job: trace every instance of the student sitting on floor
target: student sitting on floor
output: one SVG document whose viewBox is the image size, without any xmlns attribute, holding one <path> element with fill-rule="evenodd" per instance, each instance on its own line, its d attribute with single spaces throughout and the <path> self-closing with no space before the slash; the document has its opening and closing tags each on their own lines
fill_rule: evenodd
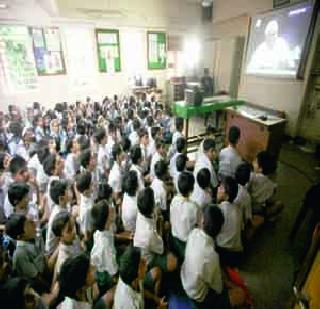
<svg viewBox="0 0 320 309">
<path fill-rule="evenodd" d="M 98 145 L 97 165 L 97 169 L 98 169 L 100 175 L 107 175 L 107 171 L 109 170 L 110 162 L 110 158 L 108 155 L 106 150 L 107 136 L 106 132 L 104 128 L 99 128 L 95 134 L 95 138 Z"/>
<path fill-rule="evenodd" d="M 131 246 L 129 246 L 126 250 L 121 257 L 120 261 L 119 270 L 119 280 L 116 289 L 114 299 L 114 309 L 125 309 L 129 308 L 136 309 L 140 309 L 147 308 L 144 299 L 145 298 L 152 300 L 154 304 L 156 304 L 159 309 L 163 308 L 167 308 L 167 304 L 165 303 L 163 298 L 161 299 L 144 288 L 143 283 L 145 278 L 146 270 L 146 263 L 145 258 L 141 257 L 141 253 L 139 249 Z"/>
<path fill-rule="evenodd" d="M 75 309 L 79 308 L 83 309 L 100 308 L 112 308 L 113 298 L 113 293 L 110 291 L 105 294 L 99 299 L 99 289 L 95 281 L 94 270 L 95 269 L 90 263 L 89 257 L 83 253 L 67 259 L 64 263 L 61 268 L 59 279 L 60 293 L 65 297 L 64 301 L 60 305 L 60 309 Z"/>
<path fill-rule="evenodd" d="M 199 219 L 199 211 L 197 206 L 194 202 L 190 200 L 190 196 L 194 188 L 194 178 L 192 173 L 188 172 L 182 172 L 179 176 L 178 183 L 179 191 L 180 193 L 174 197 L 171 203 L 170 208 L 170 218 L 172 237 L 172 243 L 173 249 L 180 259 L 183 260 L 185 247 L 188 236 L 193 229 L 197 226 Z"/>
<path fill-rule="evenodd" d="M 147 260 L 148 267 L 151 271 L 151 275 L 154 287 L 155 294 L 159 295 L 161 283 L 161 272 L 171 272 L 175 270 L 177 266 L 177 261 L 175 256 L 171 253 L 165 254 L 163 240 L 161 236 L 157 231 L 157 223 L 154 214 L 155 206 L 153 189 L 149 187 L 141 191 L 138 196 L 138 212 L 134 237 L 134 246 L 142 249 L 143 255 Z"/>
<path fill-rule="evenodd" d="M 279 201 L 274 200 L 274 196 L 276 189 L 277 185 L 268 177 L 275 172 L 277 166 L 276 161 L 269 153 L 265 151 L 261 151 L 257 156 L 256 160 L 253 163 L 254 171 L 251 175 L 250 184 L 249 182 L 248 190 L 251 196 L 252 200 L 252 206 L 253 214 L 260 216 L 265 220 L 274 220 L 283 209 L 284 205 Z"/>
<path fill-rule="evenodd" d="M 124 229 L 126 231 L 134 232 L 136 227 L 136 221 L 138 210 L 137 204 L 138 180 L 137 173 L 134 171 L 129 171 L 125 176 L 123 182 L 124 197 L 123 198 L 121 210 L 121 217 Z"/>
<path fill-rule="evenodd" d="M 58 242 L 58 237 L 54 235 L 52 230 L 52 226 L 55 216 L 59 213 L 64 212 L 68 212 L 68 207 L 70 200 L 70 195 L 67 181 L 61 180 L 56 180 L 52 181 L 50 189 L 50 196 L 54 204 L 48 222 L 47 230 L 46 234 L 45 249 L 46 253 L 50 255 L 57 248 Z"/>
<path fill-rule="evenodd" d="M 191 200 L 197 204 L 202 209 L 205 205 L 213 203 L 212 202 L 212 192 L 210 186 L 210 173 L 209 169 L 205 168 L 203 168 L 198 171 L 196 178 L 194 189 L 191 196 Z"/>
<path fill-rule="evenodd" d="M 80 193 L 80 197 L 79 218 L 80 232 L 84 237 L 85 241 L 89 240 L 92 232 L 91 207 L 92 208 L 94 200 L 92 194 L 92 180 L 90 172 L 84 172 L 78 175 L 76 179 L 76 185 L 77 189 Z"/>
<path fill-rule="evenodd" d="M 219 256 L 215 249 L 215 240 L 224 222 L 223 214 L 218 207 L 209 205 L 203 209 L 203 217 L 201 227 L 193 230 L 188 237 L 185 254 L 185 258 L 181 270 L 181 277 L 182 285 L 186 293 L 195 303 L 196 307 L 205 309 L 210 308 L 214 308 L 225 309 L 241 305 L 243 304 L 245 299 L 243 291 L 239 288 L 231 288 L 228 290 L 224 285 L 222 278 L 222 271 L 220 265 Z"/>
<path fill-rule="evenodd" d="M 224 223 L 222 226 L 221 230 L 216 239 L 217 243 L 217 251 L 219 252 L 222 264 L 223 265 L 231 266 L 233 267 L 238 265 L 241 261 L 243 248 L 242 243 L 241 237 L 242 223 L 242 210 L 239 205 L 235 204 L 234 201 L 237 196 L 238 192 L 238 186 L 234 179 L 230 176 L 226 176 L 223 180 L 218 189 L 217 196 L 217 201 L 220 203 L 219 206 L 224 216 Z"/>
<path fill-rule="evenodd" d="M 165 158 L 165 146 L 162 142 L 161 139 L 157 138 L 155 141 L 155 145 L 156 151 L 153 155 L 151 160 L 150 169 L 150 175 L 152 179 L 155 177 L 155 166 L 158 161 L 166 159 Z"/>
<path fill-rule="evenodd" d="M 47 261 L 42 250 L 35 245 L 36 231 L 35 222 L 27 219 L 25 215 L 17 214 L 12 214 L 9 218 L 6 224 L 6 234 L 13 239 L 17 240 L 17 245 L 13 257 L 13 271 L 16 276 L 20 276 L 32 280 L 37 288 L 38 292 L 43 292 L 48 290 L 49 286 L 48 282 L 45 278 L 45 274 L 52 269 L 56 259 L 56 254 L 53 254 L 49 260 Z"/>
<path fill-rule="evenodd" d="M 218 187 L 218 179 L 215 171 L 213 166 L 213 162 L 216 158 L 216 154 L 215 143 L 214 139 L 210 138 L 206 138 L 203 143 L 203 150 L 204 150 L 203 154 L 200 154 L 195 164 L 194 173 L 195 177 L 200 169 L 204 168 L 208 168 L 210 172 L 210 184 L 213 191 L 213 195 L 215 195 L 217 187 Z"/>
<path fill-rule="evenodd" d="M 144 187 L 144 182 L 143 169 L 141 166 L 141 165 L 143 161 L 141 150 L 141 148 L 137 145 L 131 149 L 131 153 L 130 153 L 132 164 L 130 170 L 130 171 L 134 171 L 137 173 L 138 181 L 138 190 L 141 191 Z"/>
<path fill-rule="evenodd" d="M 188 158 L 186 154 L 181 154 L 177 156 L 176 161 L 176 172 L 174 175 L 173 180 L 175 192 L 179 193 L 178 182 L 179 176 L 182 172 L 186 171 L 186 169 Z"/>
<path fill-rule="evenodd" d="M 236 126 L 232 126 L 229 130 L 228 135 L 228 139 L 229 145 L 221 150 L 219 156 L 219 175 L 222 177 L 229 176 L 234 177 L 235 175 L 236 170 L 237 166 L 241 164 L 243 161 L 237 149 L 237 147 L 240 137 L 240 129 Z"/>
<path fill-rule="evenodd" d="M 118 271 L 118 265 L 116 259 L 116 251 L 114 241 L 114 234 L 112 230 L 112 226 L 114 219 L 114 208 L 108 206 L 107 201 L 103 200 L 93 205 L 91 210 L 91 214 L 94 232 L 93 237 L 93 247 L 91 251 L 91 264 L 97 267 L 97 279 L 100 290 L 106 291 L 114 285 L 113 279 L 116 275 Z"/>
<path fill-rule="evenodd" d="M 55 282 L 59 275 L 62 264 L 70 257 L 72 257 L 80 253 L 80 242 L 79 245 L 75 245 L 76 235 L 75 222 L 71 215 L 67 212 L 59 212 L 54 218 L 52 225 L 52 231 L 55 236 L 59 239 L 58 252 L 57 260 L 56 261 L 54 271 L 54 277 L 53 282 Z"/>
<path fill-rule="evenodd" d="M 174 180 L 176 177 L 177 170 L 176 167 L 176 161 L 178 156 L 182 154 L 186 154 L 186 149 L 187 151 L 186 144 L 186 139 L 182 137 L 180 138 L 178 138 L 176 144 L 176 150 L 172 157 L 170 158 L 169 165 L 169 171 L 170 175 Z M 169 159 L 169 156 L 168 157 Z"/>
<path fill-rule="evenodd" d="M 166 177 L 167 173 L 167 165 L 164 160 L 159 160 L 155 165 L 155 177 L 152 182 L 151 187 L 153 189 L 154 193 L 155 203 L 156 207 L 160 209 L 164 218 L 168 218 L 167 199 L 167 194 L 168 190 L 167 189 L 164 181 Z"/>
</svg>

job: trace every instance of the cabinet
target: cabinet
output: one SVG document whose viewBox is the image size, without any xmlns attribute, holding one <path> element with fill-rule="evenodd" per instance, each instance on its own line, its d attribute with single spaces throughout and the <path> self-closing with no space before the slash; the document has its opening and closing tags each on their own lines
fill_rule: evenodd
<svg viewBox="0 0 320 309">
<path fill-rule="evenodd" d="M 227 108 L 226 132 L 226 136 L 231 126 L 238 126 L 241 131 L 241 135 L 238 147 L 240 153 L 245 160 L 252 162 L 255 158 L 258 152 L 264 150 L 268 151 L 278 159 L 284 134 L 285 125 L 286 121 L 281 113 L 282 112 L 268 110 L 249 104 L 247 104 L 242 106 Z"/>
</svg>

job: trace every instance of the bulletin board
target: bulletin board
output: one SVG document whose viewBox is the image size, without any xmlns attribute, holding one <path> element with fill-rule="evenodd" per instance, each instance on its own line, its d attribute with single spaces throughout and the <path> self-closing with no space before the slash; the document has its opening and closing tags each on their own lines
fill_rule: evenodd
<svg viewBox="0 0 320 309">
<path fill-rule="evenodd" d="M 97 45 L 98 59 L 99 71 L 102 72 L 112 73 L 121 71 L 120 43 L 119 38 L 119 30 L 111 29 L 95 29 Z"/>
<path fill-rule="evenodd" d="M 32 37 L 33 45 L 34 56 L 38 75 L 42 76 L 51 75 L 57 75 L 66 74 L 65 60 L 62 49 L 60 34 L 59 28 L 55 27 L 48 27 L 44 28 L 34 27 L 30 27 L 29 31 Z"/>
<path fill-rule="evenodd" d="M 166 33 L 162 32 L 148 31 L 147 34 L 148 57 L 148 70 L 166 69 L 167 56 L 166 53 Z"/>
</svg>

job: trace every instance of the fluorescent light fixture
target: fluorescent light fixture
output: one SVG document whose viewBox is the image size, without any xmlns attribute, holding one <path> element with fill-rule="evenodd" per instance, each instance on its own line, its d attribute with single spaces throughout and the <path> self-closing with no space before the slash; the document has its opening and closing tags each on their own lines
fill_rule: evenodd
<svg viewBox="0 0 320 309">
<path fill-rule="evenodd" d="M 7 9 L 8 7 L 9 6 L 5 3 L 0 3 L 0 9 Z"/>
</svg>

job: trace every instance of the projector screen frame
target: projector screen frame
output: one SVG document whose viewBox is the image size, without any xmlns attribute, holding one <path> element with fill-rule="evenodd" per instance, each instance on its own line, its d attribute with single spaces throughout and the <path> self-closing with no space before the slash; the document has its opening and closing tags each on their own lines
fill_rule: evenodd
<svg viewBox="0 0 320 309">
<path fill-rule="evenodd" d="M 304 78 L 305 70 L 308 58 L 313 37 L 319 9 L 320 9 L 320 1 L 308 0 L 292 4 L 292 3 L 281 7 L 268 10 L 255 15 L 250 17 L 249 19 L 246 44 L 245 51 L 243 71 L 243 75 L 250 77 L 250 76 L 255 77 L 269 79 L 294 80 L 303 80 Z M 285 74 L 273 73 L 267 74 L 264 72 L 247 72 L 247 68 L 249 61 L 248 56 L 250 41 L 252 34 L 252 27 L 253 19 L 259 16 L 264 16 L 268 14 L 272 14 L 273 12 L 286 10 L 291 7 L 303 5 L 312 5 L 311 11 L 311 15 L 306 38 L 301 51 L 301 55 L 299 63 L 295 73 L 291 74 Z"/>
</svg>

